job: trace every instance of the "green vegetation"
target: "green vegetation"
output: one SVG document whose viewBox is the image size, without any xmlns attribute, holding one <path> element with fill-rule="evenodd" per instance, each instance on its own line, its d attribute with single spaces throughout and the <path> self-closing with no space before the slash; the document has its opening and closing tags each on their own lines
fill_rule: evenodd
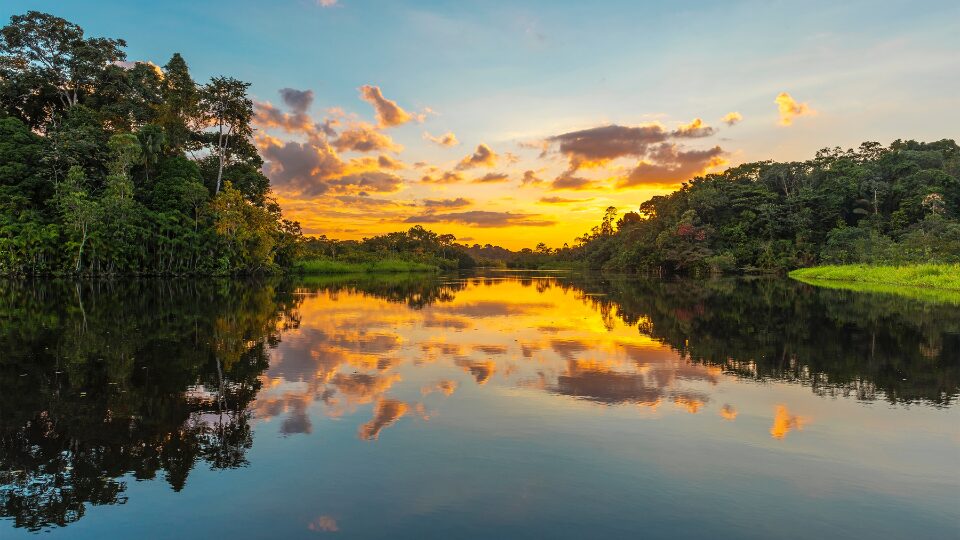
<svg viewBox="0 0 960 540">
<path fill-rule="evenodd" d="M 328 259 L 309 259 L 296 262 L 295 270 L 304 274 L 337 274 L 360 273 L 393 273 L 416 272 L 434 272 L 439 271 L 439 267 L 423 263 L 394 259 L 385 259 L 368 262 L 350 262 Z"/>
<path fill-rule="evenodd" d="M 890 292 L 902 288 L 938 289 L 942 291 L 929 291 L 932 296 L 944 295 L 949 291 L 960 291 L 960 264 L 921 264 L 919 265 L 889 266 L 855 265 L 832 265 L 799 269 L 790 272 L 790 277 L 813 284 L 821 284 L 842 282 L 839 286 L 849 288 L 853 285 L 859 285 L 858 290 L 870 290 Z M 928 296 L 926 292 L 906 291 L 903 294 Z M 951 295 L 960 297 L 960 292 Z"/>
<path fill-rule="evenodd" d="M 325 236 L 303 239 L 299 248 L 303 260 L 296 266 L 306 273 L 401 272 L 417 272 L 471 268 L 477 264 L 466 252 L 464 247 L 454 243 L 455 236 L 447 234 L 437 234 L 418 225 L 405 232 L 396 232 L 363 239 L 362 241 L 329 239 Z"/>
<path fill-rule="evenodd" d="M 125 63 L 124 40 L 88 37 L 77 24 L 43 13 L 32 11 L 14 17 L 0 32 L 0 274 L 221 274 L 273 272 L 289 266 L 296 257 L 301 233 L 299 224 L 283 219 L 261 168 L 263 163 L 252 142 L 253 103 L 247 95 L 248 84 L 228 77 L 214 77 L 204 84 L 195 83 L 182 56 L 175 53 L 162 68 L 147 63 Z"/>
<path fill-rule="evenodd" d="M 590 268 L 632 272 L 704 274 L 736 271 L 755 272 L 777 272 L 820 264 L 857 264 L 960 263 L 960 148 L 952 139 L 929 143 L 899 140 L 886 147 L 874 142 L 863 143 L 857 150 L 823 149 L 809 161 L 782 163 L 768 161 L 744 164 L 719 173 L 694 178 L 678 191 L 646 201 L 635 211 L 619 216 L 616 208 L 609 207 L 601 223 L 574 245 L 553 252 L 558 259 L 584 261 Z"/>
</svg>

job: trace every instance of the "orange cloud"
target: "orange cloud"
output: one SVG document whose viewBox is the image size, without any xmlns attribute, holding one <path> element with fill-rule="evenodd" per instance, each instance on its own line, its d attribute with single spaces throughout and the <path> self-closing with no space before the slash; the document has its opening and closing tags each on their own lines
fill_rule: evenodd
<svg viewBox="0 0 960 540">
<path fill-rule="evenodd" d="M 545 181 L 538 177 L 535 171 L 531 170 L 526 170 L 523 175 L 521 182 L 523 186 L 532 185 L 537 185 L 541 184 Z"/>
<path fill-rule="evenodd" d="M 715 134 L 716 130 L 703 122 L 701 118 L 696 118 L 688 124 L 682 124 L 671 134 L 675 137 L 686 138 L 697 138 L 709 136 Z"/>
<path fill-rule="evenodd" d="M 629 187 L 647 184 L 675 184 L 705 173 L 709 169 L 719 167 L 727 163 L 724 157 L 725 153 L 719 146 L 704 150 L 684 150 L 674 143 L 663 143 L 652 149 L 648 156 L 648 160 L 641 161 L 629 175 L 618 183 L 618 187 Z"/>
<path fill-rule="evenodd" d="M 558 190 L 583 190 L 600 188 L 596 181 L 594 181 L 587 178 L 575 176 L 572 172 L 568 170 L 556 178 L 552 181 L 550 189 L 555 191 Z"/>
<path fill-rule="evenodd" d="M 388 136 L 376 130 L 376 128 L 370 124 L 363 122 L 359 122 L 341 132 L 338 138 L 333 141 L 333 146 L 338 150 L 342 152 L 347 151 L 366 152 L 381 151 L 389 151 L 398 152 L 402 150 L 402 146 L 398 145 Z"/>
<path fill-rule="evenodd" d="M 421 179 L 421 183 L 436 184 L 449 184 L 461 182 L 465 179 L 463 177 L 460 173 L 452 171 L 448 171 L 440 175 L 426 174 Z"/>
<path fill-rule="evenodd" d="M 384 97 L 379 87 L 367 85 L 365 85 L 360 88 L 361 99 L 371 104 L 374 108 L 379 127 L 392 127 L 401 125 L 414 119 L 414 116 L 403 109 L 395 102 Z"/>
<path fill-rule="evenodd" d="M 466 212 L 444 213 L 429 213 L 418 216 L 412 216 L 405 219 L 404 223 L 459 223 L 484 228 L 490 228 L 520 226 L 532 226 L 541 227 L 555 225 L 555 221 L 541 218 L 536 214 L 530 214 L 475 210 Z"/>
<path fill-rule="evenodd" d="M 496 183 L 505 182 L 509 180 L 509 176 L 507 174 L 494 172 L 490 172 L 481 177 L 476 178 L 471 182 L 476 183 Z"/>
<path fill-rule="evenodd" d="M 437 209 L 441 208 L 445 209 L 456 208 L 461 208 L 469 206 L 473 204 L 472 200 L 461 197 L 453 199 L 426 199 L 422 201 L 422 206 L 428 209 Z"/>
<path fill-rule="evenodd" d="M 560 204 L 577 203 L 588 202 L 593 200 L 593 198 L 580 199 L 576 199 L 566 198 L 554 196 L 555 197 L 543 197 L 539 199 L 539 202 L 546 204 Z"/>
<path fill-rule="evenodd" d="M 743 117 L 739 112 L 732 111 L 726 114 L 721 120 L 729 126 L 732 126 L 742 121 Z"/>
<path fill-rule="evenodd" d="M 791 430 L 802 430 L 803 426 L 809 423 L 809 419 L 791 414 L 784 405 L 777 405 L 773 424 L 770 429 L 771 436 L 776 439 L 783 439 Z"/>
<path fill-rule="evenodd" d="M 423 137 L 425 140 L 433 142 L 444 147 L 450 147 L 460 144 L 454 133 L 448 132 L 439 136 L 432 136 L 429 132 L 424 132 Z"/>
<path fill-rule="evenodd" d="M 798 102 L 789 94 L 785 92 L 781 92 L 773 101 L 777 104 L 780 118 L 779 125 L 786 126 L 792 125 L 794 119 L 797 117 L 815 114 L 815 111 L 805 102 Z"/>
<path fill-rule="evenodd" d="M 464 170 L 479 166 L 492 167 L 497 164 L 498 156 L 490 147 L 482 143 L 477 146 L 476 151 L 472 154 L 463 158 L 457 166 L 456 170 Z"/>
</svg>

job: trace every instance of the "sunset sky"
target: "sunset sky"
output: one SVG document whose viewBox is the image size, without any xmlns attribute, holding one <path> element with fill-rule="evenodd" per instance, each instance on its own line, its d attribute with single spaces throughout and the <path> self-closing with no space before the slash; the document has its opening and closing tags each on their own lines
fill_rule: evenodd
<svg viewBox="0 0 960 540">
<path fill-rule="evenodd" d="M 435 231 L 454 233 L 460 241 L 518 248 L 538 243 L 559 246 L 594 226 L 609 204 L 626 211 L 696 175 L 756 159 L 803 160 L 825 146 L 852 147 L 866 140 L 957 138 L 960 121 L 960 2 L 905 2 L 371 2 L 356 0 L 113 1 L 7 1 L 0 8 L 2 18 L 36 8 L 79 23 L 89 34 L 126 38 L 128 59 L 164 65 L 174 51 L 182 53 L 199 83 L 220 73 L 251 82 L 257 115 L 257 142 L 284 213 L 301 222 L 306 233 L 357 239 L 421 224 Z"/>
</svg>

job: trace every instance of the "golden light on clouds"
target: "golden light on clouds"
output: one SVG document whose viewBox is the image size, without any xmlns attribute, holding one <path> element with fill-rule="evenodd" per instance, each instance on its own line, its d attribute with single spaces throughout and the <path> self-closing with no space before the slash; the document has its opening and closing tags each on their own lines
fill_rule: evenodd
<svg viewBox="0 0 960 540">
<path fill-rule="evenodd" d="M 781 92 L 774 100 L 778 107 L 779 117 L 779 124 L 783 126 L 790 126 L 797 117 L 815 114 L 815 111 L 805 102 L 797 102 L 791 95 L 786 92 Z"/>
<path fill-rule="evenodd" d="M 459 141 L 453 132 L 448 132 L 438 136 L 433 136 L 428 132 L 424 132 L 422 137 L 426 140 L 444 147 L 450 147 L 458 145 Z"/>
<path fill-rule="evenodd" d="M 727 113 L 724 117 L 723 115 L 722 121 L 729 126 L 732 126 L 742 121 L 744 117 L 738 112 L 734 111 Z"/>
<path fill-rule="evenodd" d="M 428 130 L 411 139 L 404 124 L 427 121 L 429 107 L 413 113 L 387 97 L 378 85 L 360 86 L 359 98 L 373 107 L 373 121 L 337 106 L 325 106 L 319 116 L 313 116 L 315 96 L 311 89 L 280 88 L 281 104 L 255 102 L 256 145 L 265 161 L 264 171 L 285 214 L 301 223 L 305 234 L 347 240 L 389 233 L 421 224 L 439 233 L 455 235 L 460 242 L 500 245 L 514 250 L 544 242 L 553 248 L 572 242 L 599 221 L 608 205 L 624 212 L 634 210 L 646 199 L 674 190 L 683 182 L 726 166 L 730 153 L 718 144 L 707 143 L 719 130 L 698 117 L 671 128 L 659 121 L 628 125 L 609 124 L 547 136 L 497 141 L 497 147 L 477 141 L 472 152 L 454 159 L 439 153 L 462 142 L 452 130 L 438 135 Z M 732 125 L 743 117 L 733 111 L 722 118 L 725 125 Z M 427 152 L 427 159 L 415 152 Z"/>
<path fill-rule="evenodd" d="M 416 118 L 398 105 L 396 101 L 385 98 L 380 88 L 376 86 L 365 85 L 360 88 L 361 99 L 371 104 L 374 108 L 379 127 L 391 127 L 398 126 L 415 119 L 422 120 L 422 118 Z"/>
</svg>

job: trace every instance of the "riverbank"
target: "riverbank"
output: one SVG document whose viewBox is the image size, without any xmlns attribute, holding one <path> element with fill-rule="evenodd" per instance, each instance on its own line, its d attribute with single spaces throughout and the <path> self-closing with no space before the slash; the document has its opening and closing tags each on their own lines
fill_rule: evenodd
<svg viewBox="0 0 960 540">
<path fill-rule="evenodd" d="M 829 288 L 868 292 L 894 294 L 919 300 L 960 305 L 960 264 L 924 264 L 920 265 L 888 266 L 855 265 L 825 266 L 797 269 L 789 273 L 790 278 L 814 285 Z"/>
<path fill-rule="evenodd" d="M 890 266 L 857 265 L 825 266 L 798 269 L 788 273 L 793 279 L 812 280 L 844 281 L 896 286 L 917 287 L 953 290 L 960 290 L 960 264 L 920 264 L 916 265 Z"/>
<path fill-rule="evenodd" d="M 382 274 L 399 273 L 418 273 L 437 272 L 441 269 L 436 265 L 395 259 L 386 259 L 369 262 L 350 262 L 327 259 L 311 259 L 298 262 L 294 268 L 294 272 L 308 275 L 325 274 L 365 274 L 378 273 Z"/>
</svg>

